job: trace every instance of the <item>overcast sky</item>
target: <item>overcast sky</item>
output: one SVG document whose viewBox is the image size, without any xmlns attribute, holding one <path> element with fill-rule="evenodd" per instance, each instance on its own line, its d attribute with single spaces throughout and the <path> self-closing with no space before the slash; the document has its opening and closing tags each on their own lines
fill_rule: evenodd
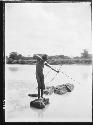
<svg viewBox="0 0 93 125">
<path fill-rule="evenodd" d="M 87 49 L 91 54 L 92 43 L 91 36 L 91 7 L 89 2 L 83 3 L 78 2 L 80 3 L 6 3 L 5 6 L 5 51 L 8 56 L 10 52 L 17 51 L 17 52 L 26 56 L 31 55 L 31 56 L 36 53 L 45 53 L 49 55 L 56 55 L 60 54 L 68 56 L 79 56 L 83 49 Z"/>
</svg>

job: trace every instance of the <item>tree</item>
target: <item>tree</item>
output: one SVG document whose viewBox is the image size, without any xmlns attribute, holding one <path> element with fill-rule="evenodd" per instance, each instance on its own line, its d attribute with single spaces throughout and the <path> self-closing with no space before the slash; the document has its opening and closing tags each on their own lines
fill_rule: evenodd
<svg viewBox="0 0 93 125">
<path fill-rule="evenodd" d="M 88 52 L 85 48 L 83 53 L 81 53 L 81 57 L 84 58 L 88 58 L 89 56 Z"/>
<path fill-rule="evenodd" d="M 9 54 L 9 58 L 14 59 L 18 58 L 17 57 L 17 52 L 12 52 Z"/>
<path fill-rule="evenodd" d="M 11 52 L 9 56 L 9 58 L 13 59 L 14 60 L 18 60 L 22 58 L 22 55 L 17 53 L 18 52 Z"/>
<path fill-rule="evenodd" d="M 20 54 L 16 56 L 18 56 L 18 59 L 22 59 L 22 55 Z"/>
</svg>

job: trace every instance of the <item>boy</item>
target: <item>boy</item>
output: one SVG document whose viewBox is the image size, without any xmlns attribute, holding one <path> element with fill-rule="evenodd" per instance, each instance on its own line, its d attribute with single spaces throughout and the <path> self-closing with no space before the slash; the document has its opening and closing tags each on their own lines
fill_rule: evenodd
<svg viewBox="0 0 93 125">
<path fill-rule="evenodd" d="M 45 64 L 47 66 L 56 72 L 59 73 L 59 71 L 57 71 L 50 66 L 46 61 L 47 59 L 47 55 L 46 54 L 41 57 L 38 55 L 34 55 L 33 58 L 37 60 L 36 63 L 36 77 L 38 85 L 38 100 L 40 97 L 40 89 L 41 91 L 41 98 L 43 98 L 43 90 L 45 89 L 44 78 L 43 69 Z"/>
</svg>

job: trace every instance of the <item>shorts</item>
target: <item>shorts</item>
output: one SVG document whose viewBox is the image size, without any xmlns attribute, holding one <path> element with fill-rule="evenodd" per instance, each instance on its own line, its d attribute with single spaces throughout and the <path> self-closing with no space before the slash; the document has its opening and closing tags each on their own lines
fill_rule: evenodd
<svg viewBox="0 0 93 125">
<path fill-rule="evenodd" d="M 45 89 L 44 79 L 44 75 L 42 74 L 37 74 L 36 77 L 38 84 L 38 88 L 41 89 Z"/>
</svg>

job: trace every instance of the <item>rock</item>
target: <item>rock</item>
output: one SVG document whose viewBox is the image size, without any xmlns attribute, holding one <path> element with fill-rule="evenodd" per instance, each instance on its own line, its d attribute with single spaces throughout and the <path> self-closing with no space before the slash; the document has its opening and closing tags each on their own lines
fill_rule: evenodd
<svg viewBox="0 0 93 125">
<path fill-rule="evenodd" d="M 66 83 L 66 86 L 67 88 L 70 89 L 68 90 L 70 92 L 74 89 L 74 85 L 69 83 Z M 69 90 L 70 90 L 70 91 Z"/>
<path fill-rule="evenodd" d="M 71 92 L 73 90 L 74 86 L 73 84 L 67 83 L 65 84 L 56 86 L 54 90 L 54 93 L 58 94 L 62 94 L 60 95 L 67 93 L 67 92 Z"/>
<path fill-rule="evenodd" d="M 47 86 L 43 92 L 43 93 L 47 95 L 51 95 L 54 91 L 54 86 L 49 86 L 51 87 Z"/>
<path fill-rule="evenodd" d="M 49 104 L 49 98 L 43 98 L 43 101 L 45 105 Z"/>
<path fill-rule="evenodd" d="M 67 93 L 67 90 L 64 84 L 63 85 L 59 85 L 55 87 L 54 92 L 54 93 L 58 94 L 62 94 L 60 95 Z"/>
<path fill-rule="evenodd" d="M 41 98 L 39 99 L 35 99 L 35 100 L 30 102 L 30 106 L 35 107 L 40 109 L 45 108 L 45 105 L 49 104 L 49 98 Z"/>
</svg>

